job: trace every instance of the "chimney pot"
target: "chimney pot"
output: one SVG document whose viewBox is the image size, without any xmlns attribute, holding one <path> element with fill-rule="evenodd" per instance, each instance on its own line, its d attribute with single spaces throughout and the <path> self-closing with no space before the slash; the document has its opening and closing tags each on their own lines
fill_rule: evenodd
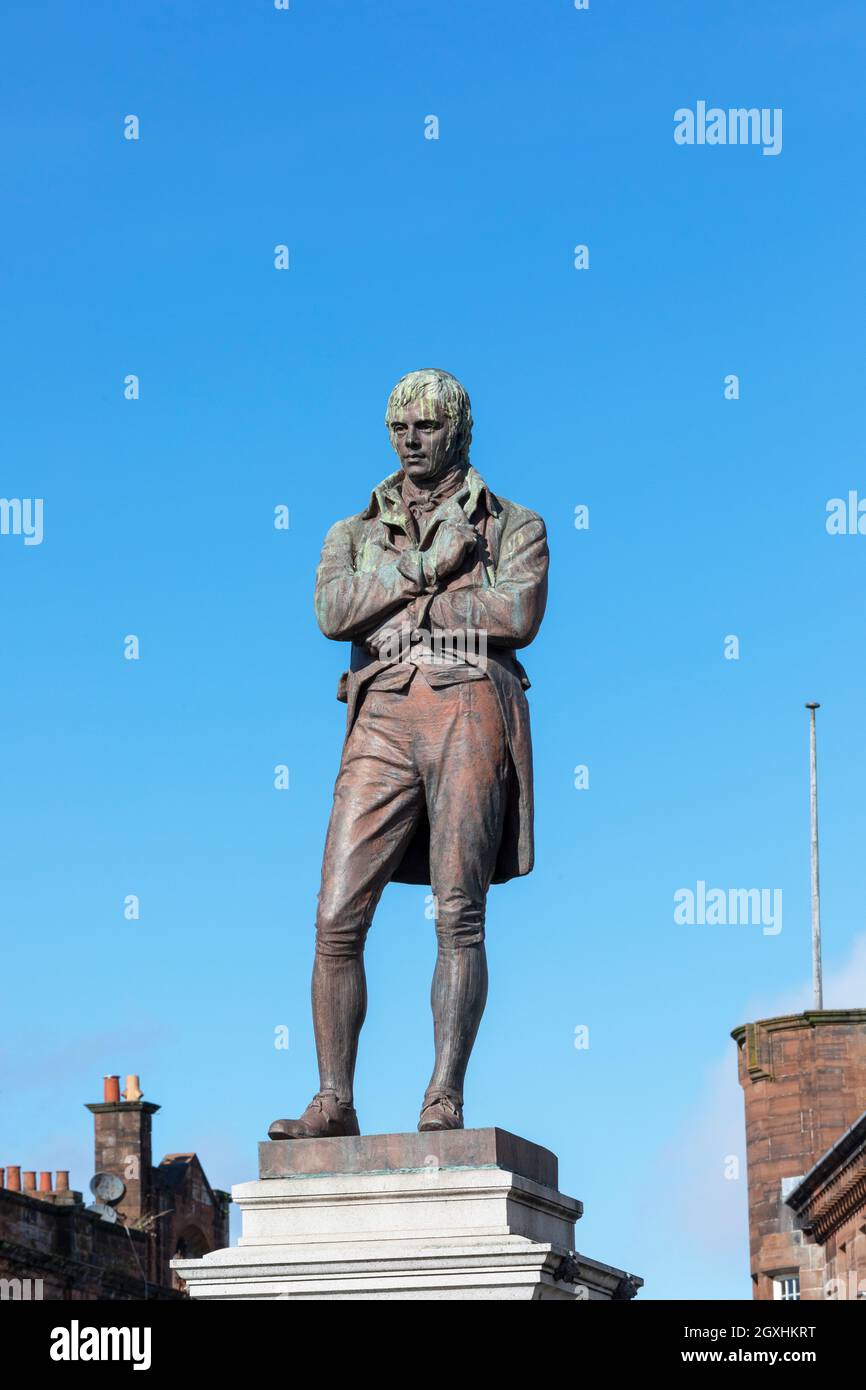
<svg viewBox="0 0 866 1390">
<path fill-rule="evenodd" d="M 5 1168 L 0 1168 L 0 1190 L 5 1186 Z"/>
<path fill-rule="evenodd" d="M 36 1174 L 35 1170 L 25 1170 L 23 1174 L 23 1184 L 25 1192 L 36 1191 Z"/>
<path fill-rule="evenodd" d="M 104 1102 L 109 1103 L 120 1103 L 119 1075 L 104 1076 Z"/>
<path fill-rule="evenodd" d="M 7 1170 L 7 1189 L 13 1191 L 21 1191 L 21 1171 L 20 1166 L 9 1166 Z"/>
<path fill-rule="evenodd" d="M 65 1192 L 69 1190 L 69 1170 L 57 1170 L 56 1177 L 56 1192 Z"/>
<path fill-rule="evenodd" d="M 139 1076 L 137 1075 L 128 1075 L 126 1079 L 126 1089 L 123 1093 L 124 1099 L 127 1103 L 137 1101 L 141 1099 L 143 1094 L 140 1088 L 139 1081 Z"/>
<path fill-rule="evenodd" d="M 52 1175 L 51 1171 L 40 1171 L 39 1178 L 39 1192 L 52 1192 Z"/>
</svg>

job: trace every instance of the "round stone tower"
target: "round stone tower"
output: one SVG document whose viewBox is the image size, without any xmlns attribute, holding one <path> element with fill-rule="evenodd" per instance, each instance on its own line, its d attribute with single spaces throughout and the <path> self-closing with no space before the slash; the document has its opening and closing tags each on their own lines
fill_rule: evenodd
<svg viewBox="0 0 866 1390">
<path fill-rule="evenodd" d="M 751 1272 L 754 1298 L 769 1299 L 791 1295 L 792 1285 L 784 1281 L 798 1278 L 801 1298 L 822 1298 L 821 1248 L 805 1242 L 785 1197 L 817 1161 L 866 1110 L 866 1009 L 815 1011 L 763 1020 L 738 1027 L 731 1033 L 738 1046 L 739 1080 L 744 1089 Z"/>
</svg>

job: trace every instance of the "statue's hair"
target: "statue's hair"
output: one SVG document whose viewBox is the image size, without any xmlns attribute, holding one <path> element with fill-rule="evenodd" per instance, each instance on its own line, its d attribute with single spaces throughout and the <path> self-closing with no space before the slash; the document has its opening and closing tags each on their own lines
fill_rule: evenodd
<svg viewBox="0 0 866 1390">
<path fill-rule="evenodd" d="M 462 462 L 468 465 L 473 423 L 469 396 L 462 384 L 452 375 L 440 369 L 423 369 L 406 374 L 400 379 L 389 396 L 385 417 L 386 426 L 390 426 L 395 411 L 425 396 L 432 396 L 440 403 L 450 424 L 449 448 L 456 435 L 458 453 Z"/>
</svg>

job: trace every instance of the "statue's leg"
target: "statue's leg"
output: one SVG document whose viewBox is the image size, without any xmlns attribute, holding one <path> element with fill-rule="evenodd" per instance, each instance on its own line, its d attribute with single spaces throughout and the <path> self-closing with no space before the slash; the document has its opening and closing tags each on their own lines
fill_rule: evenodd
<svg viewBox="0 0 866 1390">
<path fill-rule="evenodd" d="M 351 1104 L 358 1042 L 366 1011 L 367 997 L 363 955 L 366 936 L 379 898 L 411 839 L 423 807 L 423 791 L 415 768 L 411 731 L 405 720 L 405 694 L 369 692 L 348 741 L 335 787 L 333 807 L 325 846 L 316 925 L 316 951 L 312 983 L 312 1004 L 321 1089 L 332 1091 L 345 1103 Z"/>
<path fill-rule="evenodd" d="M 431 828 L 431 881 L 436 903 L 437 958 L 431 992 L 434 1027 L 435 1061 L 420 1124 L 428 1128 L 460 1127 L 465 1073 L 486 1002 L 488 977 L 484 940 L 486 898 L 501 840 L 507 796 L 509 764 L 503 723 L 494 687 L 485 679 L 429 691 L 431 717 L 422 768 Z"/>
<path fill-rule="evenodd" d="M 326 840 L 316 923 L 316 949 L 312 983 L 313 1018 L 321 1087 L 300 1119 L 276 1119 L 268 1131 L 271 1139 L 291 1139 L 359 1134 L 359 1127 L 353 1104 L 353 1083 L 359 1037 L 366 1011 L 366 986 L 363 958 L 365 940 L 377 902 L 412 837 L 425 801 L 413 754 L 414 729 L 407 718 L 404 694 L 369 691 L 346 746 L 335 786 L 333 806 Z"/>
</svg>

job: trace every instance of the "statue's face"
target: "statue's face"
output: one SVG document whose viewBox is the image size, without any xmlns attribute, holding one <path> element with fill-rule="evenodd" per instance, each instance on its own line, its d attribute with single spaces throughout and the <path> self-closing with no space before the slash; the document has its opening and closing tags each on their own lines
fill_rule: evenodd
<svg viewBox="0 0 866 1390">
<path fill-rule="evenodd" d="M 392 444 L 408 477 L 417 483 L 432 479 L 451 466 L 456 454 L 456 441 L 452 436 L 450 424 L 442 406 L 434 397 L 426 396 L 397 409 L 388 425 Z"/>
</svg>

